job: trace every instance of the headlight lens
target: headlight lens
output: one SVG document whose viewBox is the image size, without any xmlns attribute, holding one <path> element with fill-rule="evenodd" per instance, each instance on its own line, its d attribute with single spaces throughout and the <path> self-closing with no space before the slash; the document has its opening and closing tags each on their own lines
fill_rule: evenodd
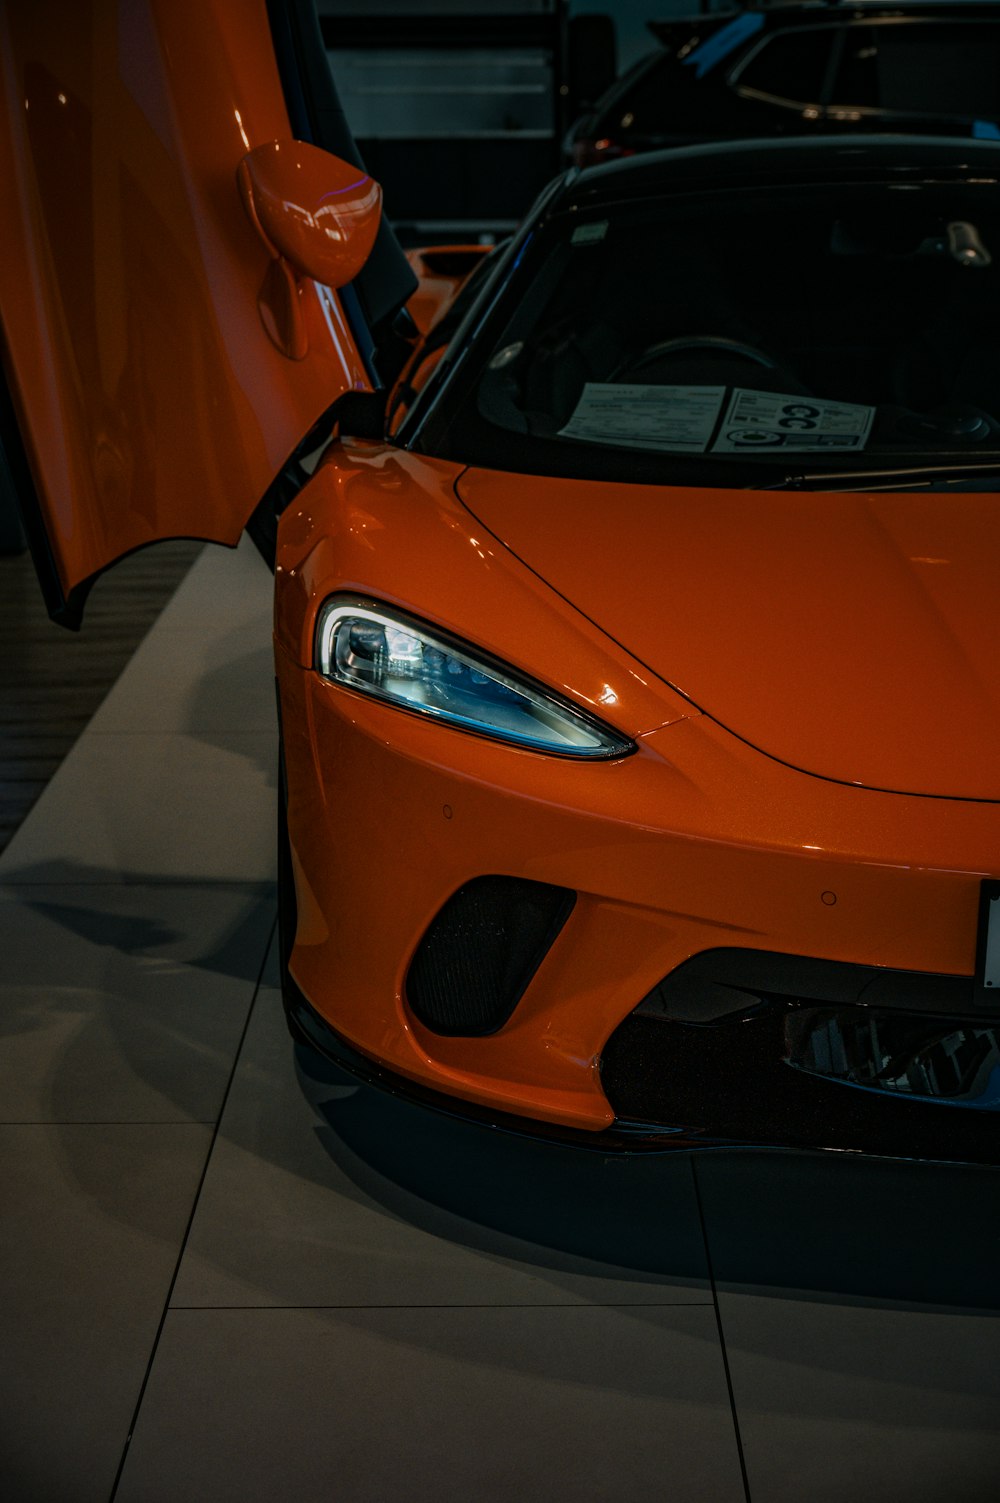
<svg viewBox="0 0 1000 1503">
<path fill-rule="evenodd" d="M 378 698 L 473 731 L 541 751 L 583 758 L 617 758 L 633 750 L 632 743 L 566 702 L 514 676 L 509 671 L 432 632 L 429 628 L 374 602 L 336 596 L 325 603 L 319 615 L 316 644 L 316 667 L 324 677 Z"/>
</svg>

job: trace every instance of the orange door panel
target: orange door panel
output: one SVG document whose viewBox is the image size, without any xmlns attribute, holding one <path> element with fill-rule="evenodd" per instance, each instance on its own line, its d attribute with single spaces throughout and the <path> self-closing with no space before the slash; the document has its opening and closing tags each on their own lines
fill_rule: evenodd
<svg viewBox="0 0 1000 1503">
<path fill-rule="evenodd" d="M 232 544 L 275 474 L 320 415 L 345 390 L 369 384 L 336 295 L 304 278 L 298 288 L 307 347 L 302 358 L 290 358 L 269 339 L 257 304 L 270 258 L 241 201 L 236 172 L 251 148 L 292 136 L 272 47 L 265 0 L 33 0 L 0 10 L 0 300 L 4 361 L 11 403 L 55 568 L 50 608 L 72 624 L 90 580 L 117 557 L 162 537 L 187 535 Z"/>
</svg>

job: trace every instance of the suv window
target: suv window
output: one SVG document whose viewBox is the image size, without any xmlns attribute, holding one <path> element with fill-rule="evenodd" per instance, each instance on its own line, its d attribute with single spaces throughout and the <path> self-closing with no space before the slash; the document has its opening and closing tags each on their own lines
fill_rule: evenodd
<svg viewBox="0 0 1000 1503">
<path fill-rule="evenodd" d="M 894 113 L 954 116 L 964 119 L 1000 120 L 1000 26 L 973 23 L 947 24 L 901 22 L 886 24 L 863 23 L 847 27 L 843 52 L 831 103 L 832 108 L 855 108 L 881 110 Z"/>
<path fill-rule="evenodd" d="M 724 87 L 716 86 L 716 75 L 710 74 L 703 80 L 672 53 L 663 52 L 654 56 L 628 89 L 621 90 L 601 113 L 598 124 L 601 133 L 627 144 L 630 138 L 672 140 L 738 133 L 746 108 Z M 724 82 L 720 73 L 717 83 Z"/>
<path fill-rule="evenodd" d="M 740 93 L 751 94 L 791 107 L 818 104 L 822 99 L 826 71 L 834 28 L 813 28 L 783 32 L 765 40 L 734 74 L 732 80 Z"/>
</svg>

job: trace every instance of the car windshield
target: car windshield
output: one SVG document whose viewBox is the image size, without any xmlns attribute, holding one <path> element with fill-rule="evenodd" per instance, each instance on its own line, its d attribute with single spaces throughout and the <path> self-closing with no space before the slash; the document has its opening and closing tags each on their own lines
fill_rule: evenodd
<svg viewBox="0 0 1000 1503">
<path fill-rule="evenodd" d="M 432 425 L 436 452 L 471 463 L 541 473 L 730 486 L 765 484 L 802 470 L 877 470 L 987 463 L 1000 458 L 1000 213 L 994 182 L 896 186 L 862 185 L 689 195 L 557 214 L 534 236 L 457 377 L 446 386 Z"/>
</svg>

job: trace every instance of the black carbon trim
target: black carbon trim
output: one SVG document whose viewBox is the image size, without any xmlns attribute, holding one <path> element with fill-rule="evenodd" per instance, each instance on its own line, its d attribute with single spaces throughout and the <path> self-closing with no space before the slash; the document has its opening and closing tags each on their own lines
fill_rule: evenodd
<svg viewBox="0 0 1000 1503">
<path fill-rule="evenodd" d="M 650 992 L 636 1010 L 642 1014 L 686 1023 L 710 1023 L 752 1012 L 774 997 L 814 1005 L 865 1005 L 887 1010 L 961 1017 L 984 1017 L 984 1007 L 979 998 L 974 977 L 884 968 L 746 948 L 719 948 L 699 953 L 672 971 Z M 1000 998 L 992 999 L 992 1012 L 1000 1020 Z"/>
<path fill-rule="evenodd" d="M 809 1073 L 788 1063 L 787 1019 L 802 1015 L 792 1004 L 775 1002 L 750 1015 L 742 1014 L 712 1023 L 679 1023 L 633 1011 L 613 1033 L 603 1052 L 600 1073 L 603 1087 L 615 1114 L 646 1123 L 683 1122 L 690 1136 L 765 1146 L 857 1152 L 873 1156 L 1000 1166 L 1000 1112 L 937 1100 L 908 1098 Z M 916 1015 L 924 1027 L 934 1024 L 930 1016 Z M 844 1012 L 866 1013 L 873 1010 L 844 1008 Z"/>
</svg>

